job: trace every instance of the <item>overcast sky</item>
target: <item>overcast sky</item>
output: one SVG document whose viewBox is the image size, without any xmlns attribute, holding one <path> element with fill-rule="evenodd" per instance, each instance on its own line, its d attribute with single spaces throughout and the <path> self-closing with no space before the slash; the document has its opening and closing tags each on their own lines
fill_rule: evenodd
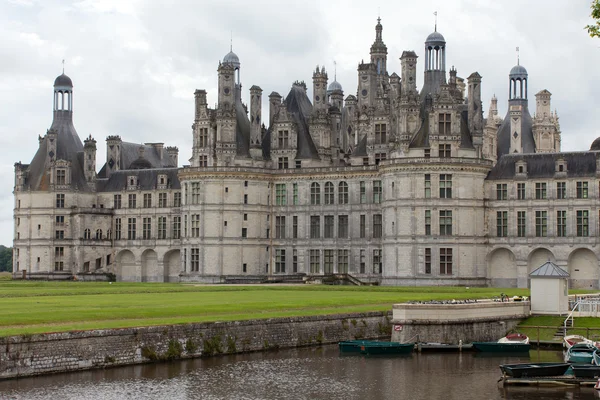
<svg viewBox="0 0 600 400">
<path fill-rule="evenodd" d="M 454 65 L 464 79 L 477 70 L 482 76 L 482 95 L 486 116 L 492 94 L 498 97 L 501 117 L 507 113 L 508 73 L 517 62 L 516 47 L 520 47 L 520 62 L 529 71 L 530 110 L 535 110 L 535 93 L 546 88 L 553 94 L 552 103 L 560 118 L 563 151 L 585 151 L 598 135 L 600 118 L 600 39 L 590 39 L 583 27 L 592 22 L 589 16 L 591 0 L 427 0 L 412 1 L 312 0 L 170 0 L 0 0 L 0 148 L 2 152 L 0 175 L 0 244 L 12 245 L 14 162 L 30 163 L 38 145 L 38 135 L 44 135 L 52 121 L 52 86 L 65 58 L 65 71 L 74 81 L 74 123 L 81 139 L 91 134 L 98 142 L 98 170 L 106 160 L 105 136 L 118 135 L 128 142 L 163 142 L 180 148 L 179 164 L 187 164 L 191 155 L 194 89 L 207 89 L 210 105 L 216 102 L 217 64 L 229 50 L 231 36 L 234 50 L 240 58 L 244 102 L 248 100 L 250 87 L 255 84 L 263 88 L 263 106 L 272 90 L 285 96 L 294 80 L 305 80 L 310 88 L 315 65 L 324 65 L 332 82 L 336 60 L 338 81 L 343 85 L 345 96 L 356 93 L 358 62 L 369 59 L 369 49 L 374 40 L 377 15 L 381 15 L 384 41 L 388 48 L 388 71 L 400 73 L 399 58 L 403 50 L 414 50 L 419 55 L 418 86 L 422 85 L 424 39 L 434 30 L 434 11 L 438 11 L 438 30 L 447 40 L 447 66 Z"/>
</svg>

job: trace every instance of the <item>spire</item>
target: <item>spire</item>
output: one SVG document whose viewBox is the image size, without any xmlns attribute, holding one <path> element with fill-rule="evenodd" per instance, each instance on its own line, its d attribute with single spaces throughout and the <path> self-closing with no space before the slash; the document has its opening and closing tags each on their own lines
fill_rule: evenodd
<svg viewBox="0 0 600 400">
<path fill-rule="evenodd" d="M 516 47 L 517 59 L 517 65 L 520 65 L 520 56 L 519 51 L 520 51 L 519 47 Z"/>
<path fill-rule="evenodd" d="M 335 60 L 334 61 L 334 81 L 337 81 L 337 64 Z"/>
<path fill-rule="evenodd" d="M 65 64 L 65 60 L 63 58 L 62 63 L 62 73 L 64 76 L 64 72 L 65 68 L 64 69 Z"/>
<path fill-rule="evenodd" d="M 230 31 L 230 52 L 232 52 L 232 31 Z"/>
<path fill-rule="evenodd" d="M 437 32 L 437 11 L 436 11 L 433 13 L 435 17 L 434 32 Z"/>
</svg>

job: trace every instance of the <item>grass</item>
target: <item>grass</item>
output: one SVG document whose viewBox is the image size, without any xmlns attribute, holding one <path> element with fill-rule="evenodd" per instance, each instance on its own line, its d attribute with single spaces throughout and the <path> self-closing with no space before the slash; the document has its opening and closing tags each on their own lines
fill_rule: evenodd
<svg viewBox="0 0 600 400">
<path fill-rule="evenodd" d="M 503 292 L 509 296 L 529 294 L 527 289 L 472 288 L 456 287 L 363 287 L 310 285 L 294 286 L 266 286 L 262 285 L 242 286 L 201 286 L 176 284 L 65 282 L 0 281 L 0 336 L 93 329 L 116 328 L 201 322 L 224 321 L 376 311 L 391 311 L 391 304 L 412 301 L 491 298 Z"/>
<path fill-rule="evenodd" d="M 539 331 L 539 339 L 545 341 L 550 341 L 555 340 L 555 334 L 563 325 L 565 318 L 564 316 L 533 316 L 522 322 L 519 326 L 517 330 L 529 336 L 531 341 L 537 341 Z M 600 340 L 600 318 L 588 317 L 575 317 L 573 327 L 568 328 L 567 335 L 579 334 L 593 340 Z"/>
<path fill-rule="evenodd" d="M 12 273 L 8 272 L 0 272 L 0 281 L 7 281 L 12 279 Z"/>
</svg>

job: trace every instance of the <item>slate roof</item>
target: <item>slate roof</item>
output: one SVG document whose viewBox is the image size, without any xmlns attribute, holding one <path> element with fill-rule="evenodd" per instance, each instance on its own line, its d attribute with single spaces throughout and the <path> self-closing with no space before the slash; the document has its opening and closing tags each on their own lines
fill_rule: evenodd
<svg viewBox="0 0 600 400">
<path fill-rule="evenodd" d="M 121 170 L 113 172 L 108 179 L 105 178 L 97 180 L 97 192 L 108 192 L 121 191 L 127 187 L 127 177 L 132 176 L 136 176 L 138 179 L 138 185 L 141 190 L 153 190 L 157 189 L 158 175 L 163 174 L 167 175 L 167 187 L 171 189 L 180 189 L 181 187 L 178 177 L 178 167 L 172 167 L 170 168 L 136 169 L 137 170 Z"/>
<path fill-rule="evenodd" d="M 250 131 L 251 129 L 250 122 L 247 115 L 246 109 L 240 99 L 236 99 L 236 103 L 235 107 L 236 113 L 236 139 L 237 155 L 241 156 L 250 157 L 249 149 L 250 147 Z"/>
<path fill-rule="evenodd" d="M 121 159 L 119 165 L 124 168 L 121 169 L 160 168 L 176 167 L 176 165 L 172 165 L 171 160 L 165 148 L 160 149 L 150 144 L 143 144 L 127 142 L 121 142 L 121 150 L 120 155 Z M 106 163 L 98 174 L 98 178 L 106 178 Z M 140 148 L 143 148 L 143 156 L 140 158 Z"/>
<path fill-rule="evenodd" d="M 367 149 L 367 135 L 364 135 L 361 139 L 352 153 L 352 157 L 364 157 L 368 156 Z"/>
<path fill-rule="evenodd" d="M 596 173 L 596 158 L 599 153 L 593 152 L 572 152 L 570 153 L 548 153 L 526 154 L 508 154 L 501 157 L 489 173 L 487 179 L 495 180 L 510 179 L 514 179 L 516 174 L 516 163 L 519 161 L 525 161 L 527 165 L 527 179 L 545 179 L 555 177 L 556 161 L 561 160 L 566 161 L 567 168 L 566 177 L 594 177 Z"/>
<path fill-rule="evenodd" d="M 468 110 L 463 110 L 461 113 L 461 141 L 460 148 L 467 148 L 472 149 L 474 148 L 472 140 L 472 136 L 468 126 Z"/>
<path fill-rule="evenodd" d="M 571 275 L 567 272 L 550 261 L 548 261 L 538 268 L 529 274 L 530 277 L 543 278 L 567 278 Z"/>
<path fill-rule="evenodd" d="M 511 134 L 512 136 L 511 126 L 510 107 L 514 105 L 522 105 L 521 128 L 521 137 L 523 153 L 534 153 L 536 149 L 532 128 L 533 124 L 532 118 L 528 109 L 528 101 L 525 99 L 514 99 L 509 101 L 509 109 L 497 133 L 497 154 L 498 158 L 510 152 Z"/>
<path fill-rule="evenodd" d="M 430 148 L 429 137 L 429 111 L 424 111 L 423 117 L 422 121 L 421 126 L 415 136 L 412 140 L 409 146 L 411 148 Z"/>
<path fill-rule="evenodd" d="M 287 112 L 296 123 L 298 135 L 297 134 L 298 144 L 296 159 L 319 159 L 318 152 L 310 134 L 308 119 L 312 113 L 313 107 L 304 89 L 297 85 L 293 85 L 285 100 L 286 108 Z"/>
</svg>

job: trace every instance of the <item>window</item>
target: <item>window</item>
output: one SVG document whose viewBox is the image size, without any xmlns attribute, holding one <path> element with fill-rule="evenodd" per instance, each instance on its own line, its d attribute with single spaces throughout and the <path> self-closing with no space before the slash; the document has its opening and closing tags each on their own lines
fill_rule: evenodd
<svg viewBox="0 0 600 400">
<path fill-rule="evenodd" d="M 244 204 L 248 204 L 248 194 L 244 194 L 243 200 Z"/>
<path fill-rule="evenodd" d="M 276 216 L 276 238 L 279 239 L 285 239 L 286 235 L 285 231 L 286 229 L 286 217 L 284 216 Z"/>
<path fill-rule="evenodd" d="M 157 235 L 158 239 L 166 239 L 167 219 L 167 218 L 163 216 L 159 216 L 158 219 L 157 231 Z"/>
<path fill-rule="evenodd" d="M 136 218 L 128 218 L 128 240 L 135 240 L 136 238 Z"/>
<path fill-rule="evenodd" d="M 296 160 L 295 164 L 295 168 L 297 169 L 301 168 L 302 162 L 301 160 Z"/>
<path fill-rule="evenodd" d="M 200 204 L 200 183 L 198 182 L 192 182 L 191 185 L 191 204 Z"/>
<path fill-rule="evenodd" d="M 431 274 L 431 263 L 432 259 L 431 248 L 425 248 L 425 261 L 424 259 L 425 274 Z"/>
<path fill-rule="evenodd" d="M 285 249 L 276 249 L 275 254 L 275 273 L 285 273 L 285 266 L 286 262 L 285 255 Z"/>
<path fill-rule="evenodd" d="M 497 236 L 500 237 L 506 237 L 508 234 L 508 228 L 507 224 L 508 218 L 508 211 L 498 211 L 497 214 Z"/>
<path fill-rule="evenodd" d="M 381 203 L 382 199 L 382 184 L 380 180 L 377 180 L 373 181 L 373 204 L 377 204 Z"/>
<path fill-rule="evenodd" d="M 293 216 L 293 237 L 294 239 L 298 238 L 298 216 Z"/>
<path fill-rule="evenodd" d="M 430 234 L 431 236 L 431 210 L 425 210 L 425 235 L 429 236 Z"/>
<path fill-rule="evenodd" d="M 375 144 L 383 144 L 387 143 L 386 136 L 387 125 L 385 124 L 375 124 Z"/>
<path fill-rule="evenodd" d="M 439 234 L 443 236 L 444 235 L 452 235 L 452 211 L 450 210 L 440 210 L 439 213 L 439 222 L 440 230 Z"/>
<path fill-rule="evenodd" d="M 381 274 L 382 272 L 382 250 L 380 249 L 374 249 L 373 252 L 373 273 L 376 274 Z"/>
<path fill-rule="evenodd" d="M 588 197 L 588 182 L 586 181 L 580 181 L 576 182 L 576 195 L 578 199 L 587 199 Z"/>
<path fill-rule="evenodd" d="M 287 195 L 286 188 L 286 184 L 277 184 L 275 185 L 276 189 L 276 205 L 282 206 L 286 205 L 286 199 Z"/>
<path fill-rule="evenodd" d="M 167 193 L 159 193 L 159 198 L 158 207 L 163 208 L 167 207 L 168 206 L 167 201 Z"/>
<path fill-rule="evenodd" d="M 56 208 L 64 208 L 65 206 L 65 194 L 56 194 Z"/>
<path fill-rule="evenodd" d="M 338 188 L 338 203 L 341 204 L 348 204 L 349 202 L 348 188 L 348 184 L 347 183 L 343 181 L 339 183 Z"/>
<path fill-rule="evenodd" d="M 577 227 L 577 236 L 580 237 L 585 237 L 589 236 L 589 211 L 587 210 L 578 210 L 576 211 Z"/>
<path fill-rule="evenodd" d="M 143 221 L 142 230 L 142 239 L 151 239 L 151 218 L 147 217 L 144 217 L 142 223 Z"/>
<path fill-rule="evenodd" d="M 199 248 L 191 248 L 191 257 L 190 270 L 193 272 L 199 272 L 199 265 L 200 255 Z"/>
<path fill-rule="evenodd" d="M 121 209 L 122 205 L 121 204 L 121 194 L 115 194 L 113 197 L 113 205 L 114 209 Z"/>
<path fill-rule="evenodd" d="M 320 273 L 320 250 L 316 249 L 312 249 L 309 251 L 310 259 L 310 273 L 316 274 Z"/>
<path fill-rule="evenodd" d="M 334 216 L 330 215 L 326 215 L 325 218 L 324 234 L 324 238 L 333 238 L 334 236 Z"/>
<path fill-rule="evenodd" d="M 380 162 L 387 159 L 387 157 L 386 153 L 375 153 L 375 164 L 378 165 L 380 164 Z"/>
<path fill-rule="evenodd" d="M 349 250 L 345 249 L 340 249 L 339 251 L 338 249 L 337 264 L 337 273 L 343 274 L 347 274 L 348 272 L 349 258 Z"/>
<path fill-rule="evenodd" d="M 181 207 L 181 192 L 174 192 L 173 195 L 173 207 Z"/>
<path fill-rule="evenodd" d="M 281 149 L 285 149 L 289 147 L 289 131 L 287 130 L 282 130 L 278 131 L 278 148 Z"/>
<path fill-rule="evenodd" d="M 192 213 L 190 223 L 191 221 L 191 237 L 200 237 L 200 214 L 193 214 Z M 225 223 L 226 225 L 226 220 Z"/>
<path fill-rule="evenodd" d="M 198 147 L 207 147 L 209 146 L 208 139 L 208 128 L 201 128 L 199 129 L 198 142 Z"/>
<path fill-rule="evenodd" d="M 566 227 L 567 227 L 567 214 L 566 210 L 558 210 L 557 213 L 557 236 L 560 237 L 566 237 L 567 235 Z"/>
<path fill-rule="evenodd" d="M 56 230 L 55 233 L 55 239 L 64 239 L 64 230 Z"/>
<path fill-rule="evenodd" d="M 247 238 L 247 228 L 243 227 L 241 233 L 242 238 Z"/>
<path fill-rule="evenodd" d="M 360 252 L 360 265 L 359 270 L 361 274 L 364 274 L 366 271 L 366 251 L 363 249 L 361 249 Z"/>
<path fill-rule="evenodd" d="M 310 238 L 317 239 L 315 238 L 320 238 L 320 216 L 311 216 L 310 219 Z"/>
<path fill-rule="evenodd" d="M 335 271 L 333 271 L 334 261 L 334 250 L 329 249 L 325 249 L 327 250 L 324 250 L 324 274 L 331 274 Z"/>
<path fill-rule="evenodd" d="M 115 221 L 115 240 L 120 240 L 122 236 L 122 223 L 121 218 L 116 218 Z"/>
<path fill-rule="evenodd" d="M 107 229 L 106 235 L 106 239 L 108 240 L 112 240 L 112 233 L 111 229 Z"/>
<path fill-rule="evenodd" d="M 64 266 L 64 262 L 62 261 L 56 261 L 54 264 L 54 270 L 57 271 L 63 271 Z"/>
<path fill-rule="evenodd" d="M 525 183 L 517 183 L 517 199 L 519 200 L 523 200 L 526 198 L 525 193 Z"/>
<path fill-rule="evenodd" d="M 365 204 L 366 202 L 366 185 L 365 181 L 360 181 L 359 186 L 360 184 L 360 202 L 361 204 Z"/>
<path fill-rule="evenodd" d="M 497 184 L 496 187 L 496 199 L 499 200 L 507 200 L 508 196 L 507 195 L 507 184 Z"/>
<path fill-rule="evenodd" d="M 288 157 L 278 157 L 278 169 L 287 169 L 289 168 L 289 164 Z"/>
<path fill-rule="evenodd" d="M 64 224 L 64 216 L 60 215 L 56 215 L 58 216 L 55 216 L 55 222 L 57 226 L 63 226 Z"/>
<path fill-rule="evenodd" d="M 360 215 L 359 234 L 360 238 L 365 238 L 366 236 L 366 215 Z"/>
<path fill-rule="evenodd" d="M 452 198 L 452 175 L 450 174 L 441 174 L 439 177 L 439 188 L 440 198 Z"/>
<path fill-rule="evenodd" d="M 452 248 L 440 248 L 440 274 L 443 275 L 451 275 L 452 273 Z"/>
<path fill-rule="evenodd" d="M 424 197 L 427 198 L 431 198 L 431 175 L 429 174 L 425 174 L 424 179 Z"/>
<path fill-rule="evenodd" d="M 66 185 L 66 171 L 63 169 L 57 169 L 56 172 L 56 184 L 59 185 Z"/>
<path fill-rule="evenodd" d="M 64 247 L 55 247 L 55 257 L 63 257 L 64 255 Z"/>
<path fill-rule="evenodd" d="M 451 114 L 449 113 L 439 113 L 439 135 L 450 135 L 451 133 Z M 440 157 L 442 157 L 441 154 Z"/>
<path fill-rule="evenodd" d="M 439 154 L 438 154 L 440 158 L 450 158 L 451 156 L 451 145 L 449 144 L 440 144 L 439 147 Z"/>
<path fill-rule="evenodd" d="M 248 215 L 249 214 L 245 213 L 243 215 L 243 221 L 247 221 L 248 219 Z"/>
<path fill-rule="evenodd" d="M 95 239 L 98 240 L 102 240 L 103 237 L 103 233 L 101 229 L 97 229 L 95 235 Z"/>
<path fill-rule="evenodd" d="M 368 157 L 364 157 L 363 160 L 363 166 L 368 166 L 369 164 L 369 159 Z"/>
<path fill-rule="evenodd" d="M 526 237 L 526 212 L 524 211 L 518 211 L 517 214 L 517 236 L 520 237 Z"/>
<path fill-rule="evenodd" d="M 557 199 L 566 199 L 566 182 L 557 182 L 556 186 L 557 194 Z"/>
<path fill-rule="evenodd" d="M 298 193 L 298 185 L 297 183 L 293 183 L 293 205 L 297 205 L 299 204 Z"/>
<path fill-rule="evenodd" d="M 175 239 L 180 239 L 181 235 L 181 216 L 174 216 L 172 220 L 172 238 Z"/>
<path fill-rule="evenodd" d="M 547 186 L 545 182 L 536 182 L 535 185 L 535 189 L 536 199 L 546 199 L 547 197 Z"/>
<path fill-rule="evenodd" d="M 310 189 L 311 191 L 311 205 L 319 205 L 320 203 L 320 186 L 317 182 L 313 182 Z"/>
<path fill-rule="evenodd" d="M 427 148 L 428 149 L 424 149 L 424 158 L 429 159 L 431 156 L 431 149 Z"/>
<path fill-rule="evenodd" d="M 84 239 L 89 240 L 91 239 L 91 233 L 90 229 L 85 229 L 84 232 Z"/>
<path fill-rule="evenodd" d="M 152 206 L 152 195 L 149 193 L 145 193 L 143 196 L 143 208 L 151 208 Z"/>
<path fill-rule="evenodd" d="M 339 215 L 338 218 L 338 238 L 348 238 L 348 224 L 349 218 L 348 220 L 348 215 Z"/>
<path fill-rule="evenodd" d="M 293 273 L 297 273 L 298 271 L 298 257 L 297 250 L 295 249 L 293 249 L 292 271 Z"/>
<path fill-rule="evenodd" d="M 382 236 L 382 215 L 380 214 L 374 214 L 373 217 L 373 238 L 381 238 Z"/>
<path fill-rule="evenodd" d="M 334 199 L 334 186 L 332 182 L 326 182 L 325 185 L 324 200 L 324 204 L 329 205 L 330 205 L 334 204 L 335 200 Z"/>
<path fill-rule="evenodd" d="M 546 237 L 547 235 L 547 211 L 535 211 L 536 234 L 536 237 Z"/>
<path fill-rule="evenodd" d="M 136 194 L 129 194 L 128 197 L 128 207 L 131 208 L 136 208 Z"/>
<path fill-rule="evenodd" d="M 199 160 L 199 166 L 202 167 L 207 167 L 208 165 L 208 156 L 206 155 L 200 155 Z"/>
</svg>

